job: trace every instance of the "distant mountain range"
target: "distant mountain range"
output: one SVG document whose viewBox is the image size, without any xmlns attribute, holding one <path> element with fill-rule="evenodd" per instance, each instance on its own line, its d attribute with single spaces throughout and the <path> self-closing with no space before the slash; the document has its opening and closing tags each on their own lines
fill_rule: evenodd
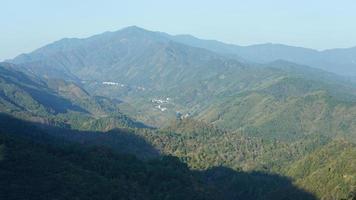
<svg viewBox="0 0 356 200">
<path fill-rule="evenodd" d="M 41 57 L 50 55 L 54 56 L 58 59 L 66 54 L 59 55 L 67 51 L 73 51 L 73 57 L 78 57 L 71 59 L 67 57 L 68 61 L 79 66 L 84 65 L 89 62 L 93 62 L 97 64 L 110 64 L 119 60 L 112 60 L 114 55 L 114 57 L 124 53 L 128 50 L 124 45 L 130 45 L 130 48 L 134 48 L 133 41 L 126 41 L 125 36 L 131 38 L 135 37 L 137 39 L 149 38 L 162 44 L 172 41 L 194 47 L 202 48 L 228 56 L 255 63 L 266 63 L 278 60 L 283 60 L 322 69 L 327 71 L 342 75 L 356 77 L 356 47 L 340 49 L 332 49 L 321 51 L 306 48 L 290 46 L 281 44 L 273 44 L 269 43 L 247 46 L 240 46 L 221 42 L 214 40 L 203 40 L 190 35 L 170 35 L 165 33 L 149 31 L 135 26 L 131 26 L 115 32 L 108 32 L 84 39 L 64 39 L 41 48 L 29 54 L 23 54 L 10 61 L 16 63 L 25 63 L 43 61 Z M 82 48 L 95 48 L 100 47 L 92 52 L 87 52 Z M 100 52 L 111 49 L 107 54 L 93 54 Z M 79 56 L 90 56 L 90 59 L 86 58 L 84 62 Z M 98 61 L 105 58 L 106 62 L 102 63 Z M 152 44 L 146 43 L 147 47 Z"/>
<path fill-rule="evenodd" d="M 234 55 L 241 59 L 252 62 L 261 63 L 266 63 L 278 60 L 283 60 L 313 67 L 341 75 L 356 77 L 356 47 L 340 49 L 331 49 L 320 51 L 307 48 L 297 47 L 280 44 L 274 44 L 270 43 L 253 45 L 247 46 L 243 46 L 228 44 L 214 40 L 203 40 L 190 35 L 178 35 L 174 36 L 166 34 L 161 34 L 175 41 L 192 46 L 207 49 L 222 54 L 230 55 L 230 56 Z"/>
</svg>

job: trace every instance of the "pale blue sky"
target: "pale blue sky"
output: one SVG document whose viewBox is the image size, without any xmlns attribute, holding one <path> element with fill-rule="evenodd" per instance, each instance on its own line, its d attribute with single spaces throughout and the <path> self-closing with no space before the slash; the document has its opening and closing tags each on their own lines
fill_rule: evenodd
<svg viewBox="0 0 356 200">
<path fill-rule="evenodd" d="M 191 34 L 201 38 L 210 39 L 215 39 L 226 42 L 242 45 L 271 42 L 321 49 L 356 46 L 356 0 L 218 0 L 214 1 L 204 0 L 130 0 L 124 1 L 114 0 L 0 0 L 0 60 L 13 57 L 21 53 L 29 52 L 46 44 L 65 37 L 85 37 L 107 31 L 114 31 L 130 25 L 136 25 L 147 29 L 161 31 L 173 34 Z"/>
</svg>

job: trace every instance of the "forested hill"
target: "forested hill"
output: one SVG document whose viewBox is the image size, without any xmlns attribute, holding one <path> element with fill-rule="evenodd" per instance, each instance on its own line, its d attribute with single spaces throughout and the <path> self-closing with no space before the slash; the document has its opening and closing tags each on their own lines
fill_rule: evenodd
<svg viewBox="0 0 356 200">
<path fill-rule="evenodd" d="M 149 31 L 136 27 L 129 27 L 115 32 L 109 32 L 82 39 L 63 39 L 9 61 L 16 64 L 0 63 L 0 195 L 6 199 L 220 199 L 228 200 L 239 199 L 355 199 L 356 133 L 356 85 L 347 78 L 315 68 L 281 60 L 260 64 L 254 63 L 235 55 L 227 55 L 212 49 L 183 42 L 162 33 Z"/>
<path fill-rule="evenodd" d="M 281 176 L 258 172 L 249 172 L 236 171 L 223 167 L 216 167 L 201 171 L 195 171 L 190 169 L 176 157 L 168 156 L 162 156 L 152 160 L 141 161 L 133 155 L 118 153 L 107 148 L 68 142 L 60 138 L 47 135 L 45 132 L 41 133 L 31 132 L 36 130 L 35 126 L 31 128 L 30 124 L 26 125 L 27 122 L 12 119 L 12 123 L 6 124 L 10 129 L 16 130 L 16 133 L 7 134 L 4 130 L 0 130 L 0 172 L 1 176 L 0 185 L 0 198 L 5 199 L 66 199 L 70 198 L 85 199 L 192 199 L 268 199 L 314 199 L 313 195 L 294 186 L 289 178 Z M 132 138 L 128 143 L 132 143 L 136 140 Z M 24 128 L 18 125 L 24 122 Z M 17 124 L 16 129 L 12 124 Z"/>
</svg>

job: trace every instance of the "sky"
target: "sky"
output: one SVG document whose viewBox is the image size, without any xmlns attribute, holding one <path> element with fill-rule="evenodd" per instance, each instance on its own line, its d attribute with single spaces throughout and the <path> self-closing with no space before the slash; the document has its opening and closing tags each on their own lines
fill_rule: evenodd
<svg viewBox="0 0 356 200">
<path fill-rule="evenodd" d="M 190 34 L 203 39 L 214 39 L 228 43 L 243 45 L 248 45 L 262 43 L 279 43 L 316 49 L 320 50 L 334 48 L 343 48 L 356 46 L 356 0 L 350 0 L 204 0 L 130 0 L 124 1 L 116 0 L 0 0 L 0 60 L 8 59 L 23 53 L 27 53 L 47 44 L 62 38 L 78 37 L 82 38 L 108 31 L 114 31 L 129 26 L 134 25 L 150 30 L 166 32 L 172 34 Z"/>
</svg>

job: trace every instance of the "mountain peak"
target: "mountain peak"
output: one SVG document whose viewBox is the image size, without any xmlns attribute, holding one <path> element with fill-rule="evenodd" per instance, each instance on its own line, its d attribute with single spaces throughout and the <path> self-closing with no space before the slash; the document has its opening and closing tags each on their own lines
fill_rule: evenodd
<svg viewBox="0 0 356 200">
<path fill-rule="evenodd" d="M 139 27 L 134 25 L 135 26 L 130 26 L 126 27 L 114 32 L 112 32 L 108 33 L 115 37 L 119 37 L 132 38 L 138 39 L 143 40 L 141 39 L 148 40 L 146 39 L 163 42 L 167 42 L 167 38 L 163 36 L 160 32 L 152 31 Z"/>
<path fill-rule="evenodd" d="M 124 28 L 118 31 L 128 31 L 143 32 L 152 32 L 150 31 L 149 31 L 143 28 L 139 27 L 135 25 L 131 25 L 133 26 L 129 26 Z"/>
</svg>

